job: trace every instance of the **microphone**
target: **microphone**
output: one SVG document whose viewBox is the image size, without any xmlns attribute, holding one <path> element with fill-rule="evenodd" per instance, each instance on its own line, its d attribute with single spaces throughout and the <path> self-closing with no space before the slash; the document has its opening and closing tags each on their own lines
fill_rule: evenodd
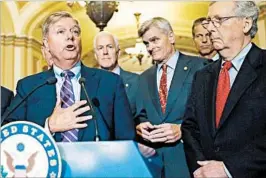
<svg viewBox="0 0 266 178">
<path fill-rule="evenodd" d="M 49 78 L 43 83 L 34 88 L 31 92 L 26 95 L 27 96 L 23 98 L 14 108 L 9 111 L 1 121 L 1 126 L 2 124 L 16 109 L 30 96 L 38 89 L 47 84 L 50 85 L 54 84 L 58 81 L 57 80 L 55 77 L 51 77 Z"/>
<path fill-rule="evenodd" d="M 100 103 L 98 99 L 99 98 L 94 97 L 93 99 L 92 97 L 92 102 L 93 104 L 98 110 L 103 120 L 105 125 L 109 132 L 110 133 L 111 133 L 112 138 L 116 138 L 114 136 L 114 131 L 113 133 L 114 129 L 111 129 L 111 127 L 106 120 L 100 108 Z"/>
<path fill-rule="evenodd" d="M 96 116 L 95 111 L 92 104 L 87 92 L 84 83 L 85 85 L 86 79 L 83 77 L 82 76 L 79 80 L 79 82 L 85 94 L 86 98 L 86 99 L 91 109 L 91 113 L 92 113 L 94 119 L 92 120 L 94 120 L 95 132 L 95 138 L 94 138 L 96 142 L 100 141 L 100 138 L 97 120 Z"/>
</svg>

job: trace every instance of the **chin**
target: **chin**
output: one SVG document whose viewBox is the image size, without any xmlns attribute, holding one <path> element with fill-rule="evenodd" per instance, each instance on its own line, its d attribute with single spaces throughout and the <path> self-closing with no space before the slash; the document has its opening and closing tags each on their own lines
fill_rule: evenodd
<svg viewBox="0 0 266 178">
<path fill-rule="evenodd" d="M 201 50 L 200 53 L 206 55 L 210 54 L 212 51 L 209 49 L 204 49 L 206 50 Z"/>
</svg>

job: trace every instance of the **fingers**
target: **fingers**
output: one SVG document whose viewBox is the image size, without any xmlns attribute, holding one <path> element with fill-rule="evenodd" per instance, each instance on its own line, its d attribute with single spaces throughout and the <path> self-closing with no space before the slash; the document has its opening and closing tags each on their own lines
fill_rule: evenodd
<svg viewBox="0 0 266 178">
<path fill-rule="evenodd" d="M 89 120 L 93 118 L 90 114 L 89 116 L 85 116 L 79 117 L 76 118 L 76 123 L 83 122 Z"/>
<path fill-rule="evenodd" d="M 148 129 L 152 129 L 153 127 L 153 125 L 149 122 L 144 122 L 146 123 L 142 123 L 138 125 L 137 124 L 136 131 L 137 129 L 137 134 L 144 138 L 144 139 L 149 140 L 149 138 L 150 132 L 149 134 Z"/>
<path fill-rule="evenodd" d="M 197 161 L 197 162 L 200 166 L 204 166 L 210 163 L 210 161 Z"/>
<path fill-rule="evenodd" d="M 84 106 L 86 107 L 78 108 L 78 109 L 74 111 L 74 113 L 76 117 L 84 113 L 85 112 L 89 111 L 90 110 L 90 106 Z"/>
<path fill-rule="evenodd" d="M 80 107 L 86 104 L 88 102 L 85 100 L 80 100 L 82 101 L 77 101 L 76 103 L 66 109 L 73 111 L 74 111 Z"/>
<path fill-rule="evenodd" d="M 79 129 L 87 127 L 87 124 L 86 123 L 82 123 L 82 124 L 77 123 L 76 125 L 75 123 L 72 129 L 77 128 L 75 129 Z"/>
<path fill-rule="evenodd" d="M 149 133 L 146 131 L 145 130 L 141 131 L 137 130 L 137 134 L 143 138 L 143 139 L 148 140 L 149 140 Z"/>
<path fill-rule="evenodd" d="M 158 128 L 150 132 L 151 135 L 155 135 L 156 134 L 165 132 L 166 129 L 164 128 Z"/>
<path fill-rule="evenodd" d="M 136 128 L 139 129 L 152 129 L 155 127 L 149 122 L 143 122 L 145 123 L 140 123 L 139 126 L 138 124 Z"/>
<path fill-rule="evenodd" d="M 145 149 L 145 151 L 143 153 L 144 156 L 148 158 L 149 157 L 153 156 L 156 152 L 155 149 L 149 148 Z"/>
</svg>

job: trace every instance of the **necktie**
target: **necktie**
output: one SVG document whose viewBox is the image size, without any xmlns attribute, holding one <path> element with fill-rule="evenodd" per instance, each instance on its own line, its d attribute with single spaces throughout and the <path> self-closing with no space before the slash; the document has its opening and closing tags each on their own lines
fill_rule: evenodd
<svg viewBox="0 0 266 178">
<path fill-rule="evenodd" d="M 61 88 L 60 95 L 60 97 L 62 101 L 62 108 L 66 108 L 74 104 L 75 103 L 75 99 L 73 90 L 73 86 L 71 80 L 72 76 L 73 78 L 75 74 L 72 72 L 68 70 L 66 72 L 65 70 L 62 74 L 64 78 L 64 80 L 63 84 Z M 78 129 L 71 129 L 73 130 L 66 131 L 61 133 L 62 137 L 62 142 L 74 142 L 78 140 Z"/>
<path fill-rule="evenodd" d="M 159 96 L 162 112 L 165 113 L 166 106 L 167 102 L 167 93 L 168 95 L 167 86 L 167 66 L 168 65 L 164 64 L 162 66 L 162 75 L 160 81 L 159 92 Z"/>
<path fill-rule="evenodd" d="M 229 72 L 228 72 L 231 67 L 232 67 L 232 63 L 230 61 L 226 61 L 223 65 L 223 67 L 220 72 L 218 81 L 216 99 L 216 128 L 218 128 L 219 124 L 222 114 L 226 101 L 230 91 L 230 81 Z"/>
</svg>

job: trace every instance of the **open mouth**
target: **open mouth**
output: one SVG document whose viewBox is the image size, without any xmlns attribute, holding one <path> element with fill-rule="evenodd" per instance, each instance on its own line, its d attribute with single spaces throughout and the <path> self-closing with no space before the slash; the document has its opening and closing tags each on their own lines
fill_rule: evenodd
<svg viewBox="0 0 266 178">
<path fill-rule="evenodd" d="M 77 48 L 73 45 L 67 45 L 65 49 L 69 51 L 72 51 L 76 49 Z"/>
</svg>

